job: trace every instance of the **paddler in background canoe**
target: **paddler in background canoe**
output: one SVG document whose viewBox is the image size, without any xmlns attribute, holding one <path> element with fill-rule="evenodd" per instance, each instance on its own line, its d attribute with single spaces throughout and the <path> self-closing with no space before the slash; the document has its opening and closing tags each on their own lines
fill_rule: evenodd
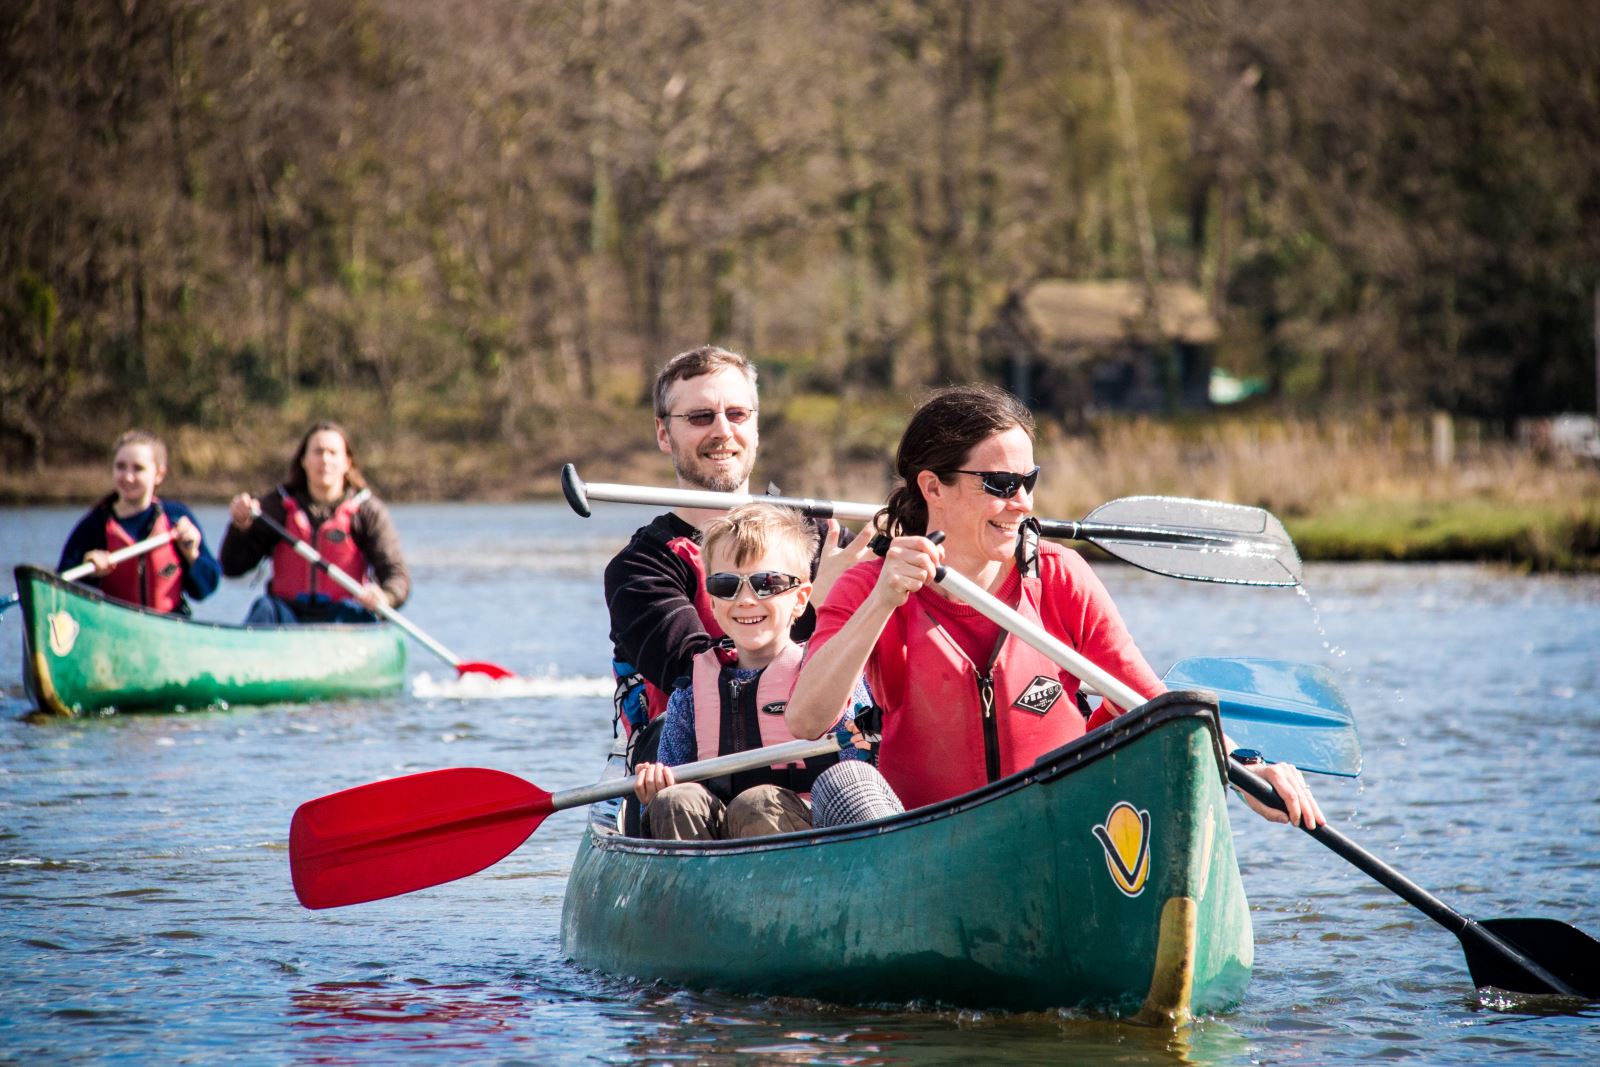
<svg viewBox="0 0 1600 1067">
<path fill-rule="evenodd" d="M 287 481 L 258 499 L 242 492 L 229 503 L 230 524 L 219 552 L 223 574 L 232 578 L 246 575 L 269 557 L 273 566 L 266 593 L 251 605 L 245 624 L 374 622 L 380 600 L 397 609 L 407 600 L 411 583 L 397 532 L 385 505 L 373 494 L 359 468 L 348 432 L 336 422 L 322 420 L 306 430 L 291 460 Z M 295 552 L 293 546 L 263 522 L 256 522 L 256 509 L 313 547 L 326 560 L 362 584 L 362 593 L 357 598 Z"/>
<path fill-rule="evenodd" d="M 855 767 L 866 744 L 794 764 L 775 765 L 704 782 L 675 783 L 672 766 L 794 741 L 782 715 L 805 648 L 792 639 L 791 628 L 806 608 L 813 584 L 804 576 L 816 554 L 818 534 L 797 510 L 754 502 L 711 520 L 703 529 L 706 588 L 715 620 L 732 644 L 711 647 L 694 657 L 690 683 L 673 691 L 664 716 L 658 760 L 637 765 L 635 794 L 644 807 L 643 834 L 657 839 L 702 840 L 752 837 L 811 829 L 814 824 L 810 795 L 816 782 L 836 796 L 854 796 Z M 816 827 L 860 821 L 860 811 L 833 809 L 816 811 Z M 836 722 L 854 719 L 856 708 L 871 707 L 871 697 L 859 682 Z M 880 798 L 892 806 L 894 797 L 885 793 Z M 869 788 L 882 780 L 869 775 Z"/>
<path fill-rule="evenodd" d="M 877 767 L 908 810 L 955 796 L 1028 766 L 1037 758 L 1127 710 L 1103 701 L 1087 722 L 1077 703 L 1079 680 L 972 608 L 946 594 L 933 581 L 940 564 L 958 572 L 1024 615 L 1139 692 L 1155 696 L 1165 688 L 1134 643 L 1103 584 L 1078 553 L 1037 538 L 1027 526 L 1040 467 L 1034 462 L 1033 416 L 1013 395 L 994 387 L 957 387 L 939 391 L 920 404 L 903 434 L 895 460 L 899 483 L 877 522 L 892 538 L 884 558 L 861 563 L 839 578 L 823 607 L 786 715 L 796 737 L 822 736 L 863 670 L 885 717 Z M 1288 763 L 1252 767 L 1275 787 L 1288 815 L 1246 797 L 1248 803 L 1267 819 L 1316 827 L 1325 821 L 1300 772 Z M 925 535 L 937 529 L 946 536 L 937 544 Z"/>
<path fill-rule="evenodd" d="M 85 562 L 95 566 L 93 577 L 84 580 L 110 597 L 159 612 L 190 614 L 188 599 L 203 600 L 219 585 L 220 571 L 190 508 L 178 502 L 155 497 L 168 472 L 168 453 L 165 443 L 153 433 L 135 429 L 121 434 L 113 448 L 113 490 L 78 521 L 63 548 L 58 568 L 61 572 Z M 138 556 L 113 565 L 108 558 L 112 552 L 172 530 L 173 540 Z"/>
<path fill-rule="evenodd" d="M 664 712 L 668 695 L 690 672 L 691 660 L 723 636 L 703 587 L 705 574 L 700 558 L 700 529 L 719 512 L 678 508 L 641 527 L 605 569 L 604 586 L 614 648 L 613 670 L 617 679 L 616 716 L 630 735 Z M 722 492 L 747 492 L 759 445 L 757 369 L 745 356 L 707 344 L 674 356 L 659 373 L 653 387 L 654 426 L 659 449 L 671 456 L 679 487 Z M 821 534 L 819 556 L 809 572 L 816 581 L 811 603 L 795 627 L 795 640 L 805 640 L 814 625 L 814 608 L 840 573 L 865 557 L 867 538 L 855 545 L 835 522 L 814 523 Z M 636 744 L 639 759 L 654 758 L 654 729 Z"/>
</svg>

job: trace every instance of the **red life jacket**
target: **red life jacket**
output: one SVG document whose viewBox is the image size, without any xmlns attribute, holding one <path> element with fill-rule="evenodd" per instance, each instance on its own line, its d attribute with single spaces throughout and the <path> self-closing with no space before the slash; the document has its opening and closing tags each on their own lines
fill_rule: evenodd
<svg viewBox="0 0 1600 1067">
<path fill-rule="evenodd" d="M 1035 649 L 1001 629 L 995 649 L 982 671 L 968 657 L 957 642 L 913 596 L 898 611 L 906 613 L 906 705 L 886 712 L 878 767 L 908 810 L 964 793 L 1031 765 L 1037 757 L 1084 734 L 1086 722 L 1075 701 L 1080 681 Z M 1023 576 L 1017 611 L 1038 625 L 1042 585 L 1036 574 Z"/>
<path fill-rule="evenodd" d="M 361 505 L 371 494 L 366 488 L 341 502 L 327 520 L 313 530 L 308 513 L 281 487 L 278 491 L 285 512 L 284 527 L 315 548 L 328 563 L 339 568 L 359 583 L 366 578 L 368 567 L 367 560 L 352 536 L 352 524 Z M 323 598 L 336 601 L 352 598 L 350 593 L 296 553 L 290 543 L 281 539 L 272 552 L 273 572 L 267 587 L 271 595 L 285 600 Z"/>
<path fill-rule="evenodd" d="M 180 612 L 183 608 L 183 561 L 175 545 L 170 541 L 136 558 L 124 560 L 100 580 L 101 591 L 107 596 L 164 613 Z M 107 550 L 113 552 L 136 543 L 116 519 L 113 512 L 106 519 L 105 536 Z M 172 526 L 158 500 L 155 500 L 156 516 L 148 536 L 152 537 L 169 532 Z"/>
<path fill-rule="evenodd" d="M 723 676 L 724 665 L 717 647 L 698 654 L 693 661 L 692 687 L 698 760 L 797 740 L 786 724 L 784 711 L 797 679 L 805 647 L 792 643 L 757 676 L 754 685 Z M 800 762 L 791 762 L 712 780 L 703 783 L 726 801 L 754 785 L 775 784 L 802 793 L 809 792 L 817 776 L 838 761 L 837 753 Z"/>
<path fill-rule="evenodd" d="M 705 573 L 700 544 L 692 538 L 680 536 L 667 541 L 667 548 L 690 565 L 695 575 L 693 598 L 694 608 L 707 634 L 715 641 L 722 639 L 726 634 L 714 617 L 709 596 L 704 587 Z M 649 718 L 653 720 L 663 714 L 670 695 L 644 679 L 644 692 Z M 625 715 L 622 721 L 627 722 Z"/>
</svg>

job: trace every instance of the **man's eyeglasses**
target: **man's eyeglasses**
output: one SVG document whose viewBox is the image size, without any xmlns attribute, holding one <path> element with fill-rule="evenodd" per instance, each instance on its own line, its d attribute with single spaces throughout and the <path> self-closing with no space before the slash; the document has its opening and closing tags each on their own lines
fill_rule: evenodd
<svg viewBox="0 0 1600 1067">
<path fill-rule="evenodd" d="M 682 414 L 667 414 L 660 416 L 664 419 L 682 419 L 692 426 L 701 428 L 711 426 L 720 413 L 731 425 L 740 425 L 757 415 L 757 408 L 729 407 L 721 410 L 697 410 Z"/>
<path fill-rule="evenodd" d="M 801 578 L 781 572 L 771 571 L 760 571 L 747 575 L 741 575 L 725 572 L 710 574 L 705 581 L 705 588 L 708 594 L 720 600 L 731 601 L 738 599 L 741 586 L 747 582 L 756 598 L 764 600 L 789 591 L 804 583 Z"/>
<path fill-rule="evenodd" d="M 980 478 L 982 491 L 999 498 L 1008 499 L 1014 497 L 1021 488 L 1031 493 L 1036 485 L 1041 468 L 1037 466 L 1024 475 L 1006 471 L 950 470 L 942 473 L 975 475 Z"/>
</svg>

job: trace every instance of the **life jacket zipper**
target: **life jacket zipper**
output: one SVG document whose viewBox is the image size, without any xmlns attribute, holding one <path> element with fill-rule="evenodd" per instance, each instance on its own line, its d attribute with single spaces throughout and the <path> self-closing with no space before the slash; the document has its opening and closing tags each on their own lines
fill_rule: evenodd
<svg viewBox="0 0 1600 1067">
<path fill-rule="evenodd" d="M 991 675 L 981 675 L 978 679 L 985 752 L 987 780 L 991 782 L 996 781 L 1001 775 L 1000 750 L 997 719 L 995 713 L 994 687 Z"/>
</svg>

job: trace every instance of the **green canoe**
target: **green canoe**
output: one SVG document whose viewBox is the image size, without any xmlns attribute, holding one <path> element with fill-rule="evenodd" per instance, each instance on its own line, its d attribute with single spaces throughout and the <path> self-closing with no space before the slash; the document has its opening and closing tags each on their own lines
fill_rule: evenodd
<svg viewBox="0 0 1600 1067">
<path fill-rule="evenodd" d="M 41 711 L 66 716 L 112 711 L 160 711 L 388 694 L 400 689 L 404 680 L 405 650 L 401 633 L 389 624 L 357 625 L 239 626 L 206 623 L 131 606 L 37 568 L 23 565 L 14 571 L 24 619 L 24 679 L 30 696 Z"/>
<path fill-rule="evenodd" d="M 1164 695 L 1090 735 L 1041 758 L 1033 767 L 952 800 L 868 824 L 740 841 L 656 842 L 621 835 L 617 801 L 595 806 L 571 872 L 562 922 L 564 951 L 577 963 L 617 975 L 748 994 L 804 996 L 845 1003 L 919 1002 L 963 1007 L 1026 1010 L 1082 1006 L 1170 1021 L 1226 1008 L 1241 998 L 1254 962 L 1251 923 L 1231 840 L 1217 710 L 1201 693 Z"/>
</svg>

